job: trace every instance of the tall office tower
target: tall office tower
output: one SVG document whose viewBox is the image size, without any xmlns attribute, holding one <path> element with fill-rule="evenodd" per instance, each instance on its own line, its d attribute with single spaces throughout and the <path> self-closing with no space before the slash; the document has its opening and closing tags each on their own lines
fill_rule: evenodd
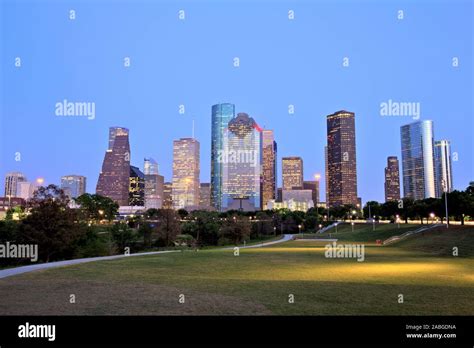
<svg viewBox="0 0 474 348">
<path fill-rule="evenodd" d="M 450 142 L 447 140 L 441 140 L 439 141 L 435 141 L 434 146 L 434 154 L 435 176 L 436 184 L 435 188 L 436 192 L 436 198 L 441 198 L 444 192 L 452 192 L 453 188 L 452 168 L 451 163 L 451 151 Z"/>
<path fill-rule="evenodd" d="M 20 172 L 11 172 L 6 174 L 5 181 L 5 197 L 19 197 L 17 187 L 19 182 L 26 182 L 27 180 L 26 176 L 24 175 Z"/>
<path fill-rule="evenodd" d="M 357 188 L 356 151 L 355 128 L 355 113 L 342 110 L 327 116 L 327 160 L 328 200 L 327 204 L 331 207 L 349 204 L 356 206 L 358 203 Z"/>
<path fill-rule="evenodd" d="M 328 167 L 328 159 L 327 146 L 325 146 L 324 149 L 325 167 L 325 197 L 326 206 L 329 207 L 329 186 Z"/>
<path fill-rule="evenodd" d="M 312 194 L 312 198 L 315 208 L 321 202 L 319 198 L 319 188 L 320 184 L 319 180 L 315 180 L 313 181 L 304 181 L 303 184 L 303 190 L 311 190 Z"/>
<path fill-rule="evenodd" d="M 211 204 L 216 210 L 221 211 L 222 193 L 222 182 L 223 162 L 221 161 L 223 149 L 224 136 L 224 132 L 227 128 L 229 123 L 235 116 L 235 104 L 224 103 L 222 104 L 217 104 L 212 106 L 211 146 Z"/>
<path fill-rule="evenodd" d="M 394 201 L 398 201 L 400 198 L 400 187 L 399 166 L 399 162 L 397 156 L 389 156 L 387 159 L 387 166 L 385 169 L 385 202 Z"/>
<path fill-rule="evenodd" d="M 274 132 L 271 130 L 262 130 L 262 194 L 261 192 L 262 201 L 261 205 L 262 209 L 266 209 L 267 203 L 271 200 L 275 200 L 277 195 L 277 187 L 276 183 L 277 177 L 277 144 L 274 140 Z"/>
<path fill-rule="evenodd" d="M 195 208 L 199 206 L 200 162 L 200 144 L 195 138 L 182 138 L 173 142 L 173 167 L 172 190 L 173 209 L 184 209 Z"/>
<path fill-rule="evenodd" d="M 199 209 L 204 210 L 209 210 L 211 209 L 211 205 L 210 196 L 211 196 L 210 183 L 201 183 L 200 186 L 200 196 Z"/>
<path fill-rule="evenodd" d="M 172 193 L 172 183 L 170 182 L 165 182 L 163 186 L 163 209 L 171 209 L 173 208 Z"/>
<path fill-rule="evenodd" d="M 153 158 L 145 158 L 144 161 L 145 190 L 145 208 L 148 209 L 154 208 L 155 209 L 161 209 L 163 206 L 164 184 L 164 178 L 161 174 L 159 176 L 158 165 Z"/>
<path fill-rule="evenodd" d="M 303 161 L 301 157 L 282 157 L 282 187 L 283 191 L 287 190 L 298 189 L 302 189 L 303 185 Z M 285 199 L 285 197 L 282 198 Z"/>
<path fill-rule="evenodd" d="M 226 210 L 235 209 L 248 211 L 261 210 L 261 193 L 260 189 L 261 171 L 262 130 L 257 124 L 254 119 L 245 113 L 239 113 L 236 117 L 229 122 L 228 127 L 224 133 L 224 151 L 225 155 L 222 159 L 223 164 L 223 185 L 221 209 Z"/>
<path fill-rule="evenodd" d="M 129 206 L 145 206 L 145 176 L 143 172 L 139 168 L 134 166 L 130 166 L 129 187 Z"/>
<path fill-rule="evenodd" d="M 78 175 L 68 175 L 61 177 L 61 187 L 67 195 L 71 198 L 76 198 L 82 195 L 86 192 L 86 177 Z"/>
<path fill-rule="evenodd" d="M 128 129 L 121 127 L 111 127 L 109 133 L 109 147 L 106 152 L 96 188 L 96 193 L 100 195 L 108 197 L 115 201 L 121 206 L 127 206 L 129 203 L 129 188 L 130 166 L 130 156 L 129 133 Z"/>
<path fill-rule="evenodd" d="M 435 187 L 434 158 L 433 122 L 430 120 L 424 120 L 401 126 L 401 144 L 402 162 L 403 184 L 404 197 L 419 200 L 436 196 Z"/>
</svg>

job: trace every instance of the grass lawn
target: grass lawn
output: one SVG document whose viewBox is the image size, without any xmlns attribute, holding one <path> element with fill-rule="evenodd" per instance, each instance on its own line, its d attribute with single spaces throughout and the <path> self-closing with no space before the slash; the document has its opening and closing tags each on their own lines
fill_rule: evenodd
<svg viewBox="0 0 474 348">
<path fill-rule="evenodd" d="M 0 314 L 13 315 L 41 315 L 109 314 L 120 315 L 256 315 L 430 315 L 474 315 L 474 228 L 457 226 L 448 229 L 441 228 L 415 236 L 389 246 L 376 246 L 374 241 L 405 232 L 408 227 L 401 224 L 399 231 L 396 225 L 380 225 L 374 233 L 371 226 L 356 226 L 353 234 L 350 225 L 341 227 L 335 237 L 340 239 L 339 243 L 360 242 L 365 243 L 365 262 L 358 262 L 354 259 L 328 259 L 324 257 L 324 242 L 310 241 L 292 241 L 263 248 L 241 249 L 240 256 L 234 256 L 233 250 L 204 250 L 111 260 L 29 273 L 0 280 Z M 459 247 L 459 257 L 452 256 L 452 246 Z M 76 304 L 69 303 L 71 293 L 76 296 Z M 185 303 L 178 303 L 180 293 L 185 295 Z M 289 294 L 294 294 L 295 303 L 288 303 Z M 398 294 L 403 294 L 404 303 L 398 303 Z"/>
</svg>

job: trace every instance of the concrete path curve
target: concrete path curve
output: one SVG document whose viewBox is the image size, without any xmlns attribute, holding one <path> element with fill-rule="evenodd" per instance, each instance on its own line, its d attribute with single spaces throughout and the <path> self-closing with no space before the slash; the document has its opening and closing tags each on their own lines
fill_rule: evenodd
<svg viewBox="0 0 474 348">
<path fill-rule="evenodd" d="M 182 252 L 179 250 L 170 250 L 166 251 L 146 252 L 140 253 L 136 253 L 128 255 L 118 255 L 76 259 L 46 263 L 23 266 L 2 270 L 0 270 L 0 279 L 20 274 L 34 271 L 60 267 L 79 264 L 97 261 L 112 260 L 128 257 L 163 254 L 166 253 Z M 245 246 L 239 246 L 239 248 L 257 248 L 284 242 L 294 239 L 292 234 L 286 234 L 280 239 L 275 241 L 267 242 Z M 236 247 L 219 248 L 218 250 L 222 250 L 232 249 Z"/>
</svg>

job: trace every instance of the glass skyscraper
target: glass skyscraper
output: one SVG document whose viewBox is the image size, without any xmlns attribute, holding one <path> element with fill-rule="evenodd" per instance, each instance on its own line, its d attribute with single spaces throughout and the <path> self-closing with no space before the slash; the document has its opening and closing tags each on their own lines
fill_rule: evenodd
<svg viewBox="0 0 474 348">
<path fill-rule="evenodd" d="M 435 174 L 436 183 L 435 187 L 436 191 L 436 197 L 440 198 L 444 192 L 452 192 L 453 188 L 452 168 L 451 163 L 451 155 L 450 142 L 447 140 L 442 140 L 434 142 L 434 152 Z"/>
<path fill-rule="evenodd" d="M 224 134 L 229 122 L 235 117 L 235 104 L 223 103 L 212 106 L 211 144 L 211 204 L 216 210 L 221 211 L 222 193 L 222 179 L 223 163 L 219 160 L 223 150 Z"/>
<path fill-rule="evenodd" d="M 145 188 L 145 205 L 146 209 L 159 209 L 163 207 L 164 183 L 164 177 L 161 175 L 159 175 L 158 165 L 156 161 L 152 158 L 145 158 L 144 161 Z"/>
<path fill-rule="evenodd" d="M 129 189 L 129 206 L 145 206 L 145 175 L 141 172 L 139 168 L 134 166 L 130 166 Z"/>
<path fill-rule="evenodd" d="M 403 187 L 404 197 L 419 200 L 436 196 L 435 187 L 434 156 L 434 141 L 433 122 L 429 120 L 415 122 L 401 127 L 401 143 L 402 161 Z"/>
<path fill-rule="evenodd" d="M 260 192 L 261 169 L 262 129 L 258 126 L 256 122 L 245 113 L 239 113 L 236 118 L 232 119 L 224 133 L 223 152 L 218 160 L 223 163 L 222 170 L 223 175 L 222 190 L 222 198 L 221 209 L 224 210 L 234 209 L 250 211 L 261 209 L 261 190 Z"/>
<path fill-rule="evenodd" d="M 82 195 L 86 192 L 86 177 L 78 175 L 69 175 L 61 177 L 61 187 L 68 196 L 72 198 L 76 198 Z"/>
</svg>

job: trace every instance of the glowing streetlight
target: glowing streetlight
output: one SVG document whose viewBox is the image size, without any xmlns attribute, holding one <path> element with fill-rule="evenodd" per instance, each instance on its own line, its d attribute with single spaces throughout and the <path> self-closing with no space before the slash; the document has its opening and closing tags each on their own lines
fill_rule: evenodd
<svg viewBox="0 0 474 348">
<path fill-rule="evenodd" d="M 354 222 L 351 222 L 352 233 L 353 231 L 354 233 Z"/>
<path fill-rule="evenodd" d="M 298 226 L 299 230 L 299 234 L 301 234 L 301 227 L 303 226 L 299 225 Z"/>
</svg>

